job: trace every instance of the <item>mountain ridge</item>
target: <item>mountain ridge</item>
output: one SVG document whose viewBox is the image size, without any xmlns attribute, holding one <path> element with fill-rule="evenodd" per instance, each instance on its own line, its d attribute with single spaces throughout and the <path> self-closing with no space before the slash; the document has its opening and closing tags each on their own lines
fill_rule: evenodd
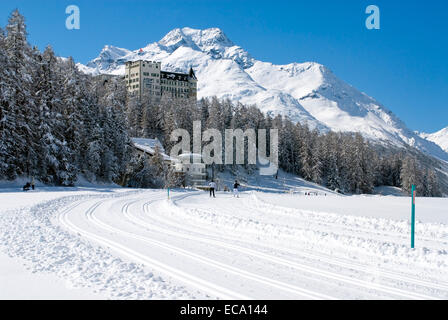
<svg viewBox="0 0 448 320">
<path fill-rule="evenodd" d="M 433 142 L 440 146 L 441 148 L 447 152 L 448 152 L 448 126 L 436 132 L 432 133 L 419 133 L 419 135 L 423 138 Z"/>
<path fill-rule="evenodd" d="M 124 74 L 124 62 L 142 59 L 161 61 L 164 70 L 176 72 L 186 72 L 192 66 L 199 80 L 198 87 L 198 98 L 215 96 L 246 104 L 255 104 L 263 112 L 273 115 L 279 114 L 290 117 L 294 121 L 308 124 L 312 128 L 316 128 L 321 131 L 329 131 L 359 132 L 370 140 L 400 146 L 410 145 L 422 151 L 444 160 L 448 161 L 448 153 L 442 150 L 440 146 L 411 131 L 401 120 L 388 109 L 371 97 L 338 78 L 329 68 L 316 62 L 292 63 L 285 65 L 278 65 L 257 60 L 242 48 L 232 42 L 220 28 L 213 28 L 200 30 L 186 27 L 173 29 L 158 42 L 150 43 L 145 47 L 134 51 L 113 46 L 105 46 L 99 56 L 85 65 L 78 64 L 79 70 L 91 74 L 111 74 L 120 75 Z"/>
</svg>

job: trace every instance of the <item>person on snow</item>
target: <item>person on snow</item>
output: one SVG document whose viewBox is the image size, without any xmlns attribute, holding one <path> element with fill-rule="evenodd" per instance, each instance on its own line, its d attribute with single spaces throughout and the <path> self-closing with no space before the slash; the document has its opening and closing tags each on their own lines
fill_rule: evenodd
<svg viewBox="0 0 448 320">
<path fill-rule="evenodd" d="M 209 184 L 210 193 L 210 197 L 212 197 L 212 194 L 215 199 L 215 194 L 216 184 L 213 179 Z"/>
<path fill-rule="evenodd" d="M 28 181 L 23 187 L 23 191 L 29 191 L 30 189 L 31 185 Z"/>
<path fill-rule="evenodd" d="M 32 180 L 31 185 L 32 190 L 35 190 L 35 180 L 33 176 Z"/>
<path fill-rule="evenodd" d="M 233 187 L 234 197 L 238 197 L 239 199 L 239 189 L 238 189 L 240 185 L 236 179 Z"/>
</svg>

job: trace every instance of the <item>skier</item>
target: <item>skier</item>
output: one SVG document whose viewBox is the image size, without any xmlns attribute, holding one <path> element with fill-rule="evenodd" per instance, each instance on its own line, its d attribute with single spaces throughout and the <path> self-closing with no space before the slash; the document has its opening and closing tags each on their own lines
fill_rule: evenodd
<svg viewBox="0 0 448 320">
<path fill-rule="evenodd" d="M 240 185 L 236 179 L 233 187 L 234 195 L 234 197 L 238 197 L 239 199 L 239 191 L 238 189 Z"/>
<path fill-rule="evenodd" d="M 216 182 L 215 184 L 214 180 L 211 180 L 210 184 L 209 182 L 210 192 L 210 197 L 212 197 L 212 194 L 214 198 L 216 198 L 215 196 Z"/>
<path fill-rule="evenodd" d="M 32 190 L 35 190 L 35 180 L 33 176 L 32 179 L 31 186 Z"/>
</svg>

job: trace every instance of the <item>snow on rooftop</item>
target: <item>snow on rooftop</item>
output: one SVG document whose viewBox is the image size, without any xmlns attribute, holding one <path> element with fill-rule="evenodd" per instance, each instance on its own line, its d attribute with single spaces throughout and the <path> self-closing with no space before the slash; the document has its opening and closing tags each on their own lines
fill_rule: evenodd
<svg viewBox="0 0 448 320">
<path fill-rule="evenodd" d="M 185 153 L 178 155 L 179 158 L 194 157 L 202 158 L 202 155 L 201 154 L 193 153 Z"/>
<path fill-rule="evenodd" d="M 158 147 L 165 161 L 166 160 L 172 160 L 165 152 L 165 150 L 163 146 L 157 138 L 156 139 L 140 138 L 131 138 L 131 140 L 134 145 L 137 149 L 149 154 L 153 155 L 155 152 L 155 148 Z"/>
</svg>

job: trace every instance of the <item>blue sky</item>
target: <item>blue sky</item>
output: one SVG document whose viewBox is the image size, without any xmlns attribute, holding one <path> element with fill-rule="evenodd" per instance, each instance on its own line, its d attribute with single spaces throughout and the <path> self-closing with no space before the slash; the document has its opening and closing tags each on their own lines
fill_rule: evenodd
<svg viewBox="0 0 448 320">
<path fill-rule="evenodd" d="M 413 130 L 432 132 L 448 126 L 448 0 L 415 0 L 411 1 L 389 0 L 344 0 L 272 1 L 256 0 L 235 1 L 191 0 L 69 0 L 9 0 L 0 2 L 0 25 L 4 26 L 11 11 L 16 7 L 24 14 L 27 20 L 30 43 L 42 49 L 49 43 L 60 56 L 73 56 L 75 60 L 84 63 L 96 57 L 104 45 L 109 44 L 130 49 L 137 49 L 160 39 L 173 28 L 189 26 L 195 28 L 220 27 L 231 40 L 251 53 L 256 59 L 281 64 L 296 62 L 315 61 L 326 65 L 338 76 L 362 91 L 375 98 L 396 114 Z M 65 8 L 71 4 L 79 5 L 81 12 L 81 29 L 69 31 L 65 27 Z M 365 26 L 365 8 L 372 3 L 381 9 L 381 30 L 367 30 Z"/>
</svg>

